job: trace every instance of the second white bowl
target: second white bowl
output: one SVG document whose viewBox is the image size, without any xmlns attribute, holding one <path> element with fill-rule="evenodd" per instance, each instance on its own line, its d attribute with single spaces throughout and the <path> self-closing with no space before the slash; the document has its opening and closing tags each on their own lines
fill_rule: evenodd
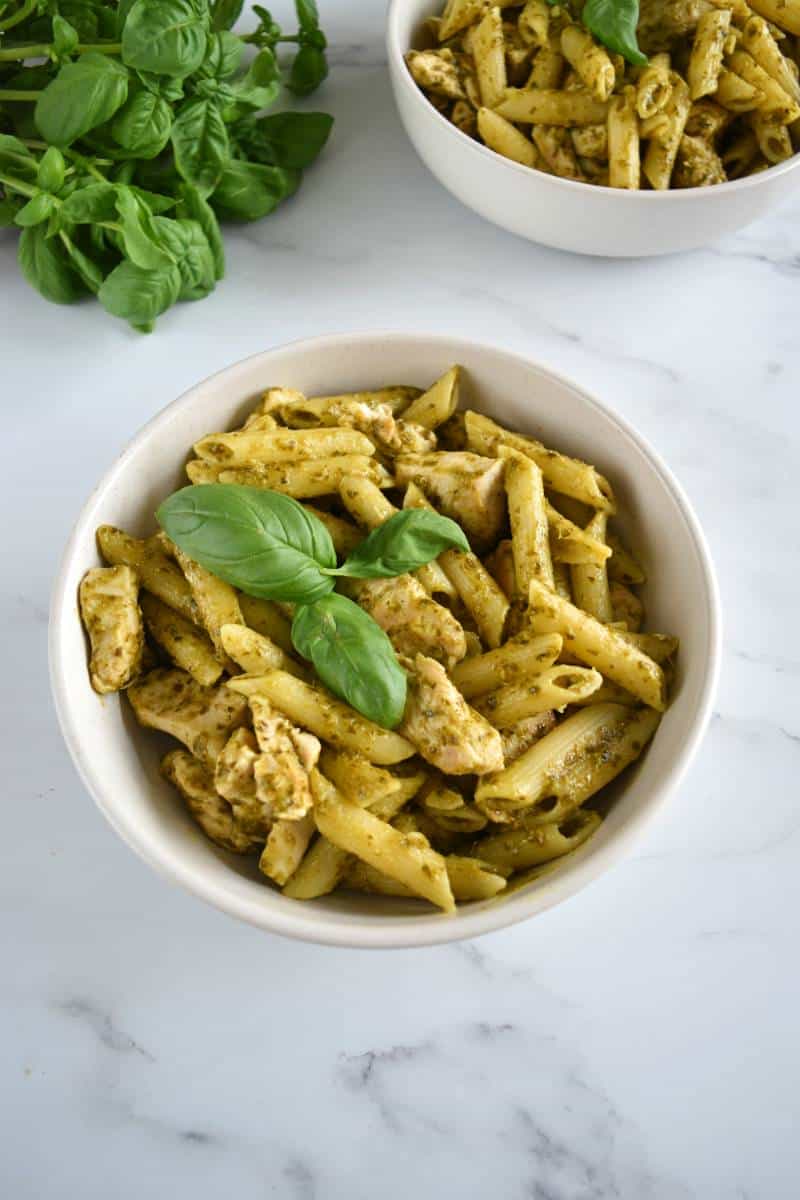
<svg viewBox="0 0 800 1200">
<path fill-rule="evenodd" d="M 636 257 L 664 254 L 696 248 L 748 224 L 791 195 L 800 184 L 800 155 L 748 178 L 705 188 L 664 191 L 626 191 L 561 179 L 507 160 L 464 134 L 432 106 L 413 81 L 403 57 L 415 45 L 424 19 L 442 10 L 441 0 L 390 0 L 387 29 L 387 54 L 392 85 L 401 120 L 415 149 L 439 182 L 463 203 L 493 223 L 530 240 L 559 249 L 597 256 Z"/>
</svg>

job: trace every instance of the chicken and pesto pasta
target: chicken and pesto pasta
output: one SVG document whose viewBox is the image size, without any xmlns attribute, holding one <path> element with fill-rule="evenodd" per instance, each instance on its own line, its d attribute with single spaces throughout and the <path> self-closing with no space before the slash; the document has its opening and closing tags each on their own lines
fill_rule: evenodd
<svg viewBox="0 0 800 1200">
<path fill-rule="evenodd" d="M 448 0 L 441 16 L 429 18 L 420 46 L 405 56 L 410 74 L 433 106 L 463 133 L 516 163 L 567 179 L 614 188 L 658 190 L 703 187 L 750 175 L 790 158 L 800 146 L 800 0 L 644 0 L 616 7 L 601 0 L 526 0 L 492 4 L 484 0 Z"/>
<path fill-rule="evenodd" d="M 289 388 L 270 388 L 238 429 L 211 432 L 196 443 L 186 469 L 190 483 L 163 500 L 151 535 L 141 539 L 108 525 L 96 531 L 102 565 L 86 572 L 78 598 L 90 645 L 90 682 L 100 694 L 122 690 L 138 723 L 174 739 L 161 768 L 206 837 L 228 853 L 256 856 L 265 881 L 298 901 L 321 897 L 337 889 L 423 899 L 449 913 L 459 903 L 493 898 L 576 851 L 599 827 L 610 802 L 603 789 L 643 753 L 667 704 L 676 638 L 642 631 L 644 567 L 614 529 L 615 499 L 610 482 L 593 467 L 459 405 L 460 368 L 452 367 L 426 391 L 404 386 L 311 398 Z"/>
</svg>

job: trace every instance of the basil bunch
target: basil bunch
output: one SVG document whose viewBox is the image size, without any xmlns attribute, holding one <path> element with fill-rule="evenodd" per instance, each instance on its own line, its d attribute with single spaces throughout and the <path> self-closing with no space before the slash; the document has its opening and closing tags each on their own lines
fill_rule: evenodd
<svg viewBox="0 0 800 1200">
<path fill-rule="evenodd" d="M 581 21 L 600 43 L 612 51 L 620 54 L 633 65 L 645 65 L 648 61 L 647 56 L 642 53 L 638 46 L 637 33 L 640 7 L 639 0 L 586 0 L 581 13 Z M 562 0 L 546 0 L 552 6 L 557 6 Z"/>
<path fill-rule="evenodd" d="M 395 728 L 402 719 L 406 696 L 406 680 L 387 635 L 365 611 L 345 597 L 334 593 L 335 576 L 364 579 L 393 577 L 419 568 L 447 549 L 469 550 L 467 539 L 458 524 L 429 510 L 403 510 L 372 531 L 337 568 L 334 548 L 327 527 L 295 500 L 277 492 L 240 485 L 210 484 L 185 487 L 164 500 L 155 516 L 171 540 L 195 561 L 249 595 L 297 604 L 291 636 L 298 653 L 309 659 L 328 688 L 366 716 L 384 727 Z"/>
<path fill-rule="evenodd" d="M 0 0 L 0 224 L 20 227 L 19 265 L 26 280 L 49 300 L 67 304 L 90 292 L 111 312 L 145 332 L 175 301 L 200 299 L 212 291 L 226 269 L 219 220 L 252 221 L 266 216 L 298 188 L 302 171 L 314 161 L 329 137 L 333 119 L 322 113 L 261 114 L 276 101 L 284 84 L 299 96 L 312 92 L 327 75 L 325 45 L 314 0 L 296 0 L 298 32 L 285 36 L 268 11 L 257 6 L 258 26 L 247 36 L 230 31 L 243 9 L 240 0 Z M 294 47 L 290 61 L 282 65 L 277 55 L 284 44 Z M 247 45 L 257 48 L 248 66 L 242 59 Z"/>
</svg>

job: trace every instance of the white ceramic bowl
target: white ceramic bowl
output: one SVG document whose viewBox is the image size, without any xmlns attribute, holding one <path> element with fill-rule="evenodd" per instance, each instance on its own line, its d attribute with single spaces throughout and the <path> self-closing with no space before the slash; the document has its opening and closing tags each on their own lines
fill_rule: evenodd
<svg viewBox="0 0 800 1200">
<path fill-rule="evenodd" d="M 631 192 L 561 179 L 507 160 L 459 131 L 430 104 L 414 82 L 404 62 L 405 52 L 419 45 L 419 31 L 425 18 L 442 10 L 440 0 L 390 0 L 387 29 L 388 62 L 396 103 L 404 126 L 415 149 L 439 182 L 463 203 L 493 223 L 532 241 L 564 250 L 599 256 L 634 257 L 664 254 L 696 248 L 748 224 L 791 195 L 800 184 L 800 155 L 751 177 L 711 187 L 680 190 Z"/>
<path fill-rule="evenodd" d="M 719 604 L 713 570 L 702 532 L 681 489 L 661 460 L 623 420 L 564 378 L 504 351 L 446 337 L 374 333 L 325 337 L 265 352 L 232 366 L 191 389 L 142 429 L 92 493 L 71 536 L 54 590 L 50 622 L 51 682 L 63 733 L 83 781 L 114 828 L 147 862 L 213 905 L 265 929 L 308 940 L 352 946 L 385 947 L 432 944 L 478 935 L 528 918 L 573 894 L 623 855 L 684 774 L 708 722 L 719 662 Z M 402 382 L 426 386 L 454 361 L 465 366 L 465 401 L 518 429 L 592 461 L 612 480 L 620 502 L 624 531 L 645 559 L 650 574 L 645 597 L 652 627 L 681 636 L 680 664 L 673 702 L 642 762 L 619 782 L 616 801 L 598 833 L 560 868 L 506 898 L 467 906 L 449 918 L 414 902 L 337 895 L 306 903 L 287 899 L 260 881 L 255 865 L 217 849 L 200 832 L 158 770 L 163 739 L 138 727 L 126 702 L 114 695 L 102 701 L 91 689 L 86 671 L 86 646 L 77 611 L 77 587 L 85 570 L 98 562 L 94 536 L 96 526 L 109 522 L 141 535 L 153 531 L 153 512 L 164 495 L 185 483 L 182 470 L 188 447 L 206 432 L 229 427 L 268 385 L 287 385 L 314 395 Z"/>
</svg>

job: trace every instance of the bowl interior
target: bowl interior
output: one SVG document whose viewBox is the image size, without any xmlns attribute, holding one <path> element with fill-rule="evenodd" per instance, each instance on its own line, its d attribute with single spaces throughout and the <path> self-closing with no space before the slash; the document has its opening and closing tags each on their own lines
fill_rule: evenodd
<svg viewBox="0 0 800 1200">
<path fill-rule="evenodd" d="M 701 532 L 670 473 L 631 429 L 574 385 L 539 366 L 502 351 L 444 338 L 373 334 L 317 339 L 257 355 L 205 381 L 168 407 L 136 437 L 89 499 L 68 545 L 51 612 L 51 668 L 58 711 L 67 742 L 87 786 L 118 833 L 150 863 L 217 906 L 265 928 L 318 941 L 362 945 L 424 944 L 471 936 L 519 920 L 571 894 L 617 857 L 687 764 L 708 717 L 718 656 L 715 586 Z M 99 523 L 112 523 L 139 535 L 154 531 L 153 511 L 164 496 L 186 481 L 181 470 L 191 444 L 206 432 L 229 428 L 267 386 L 284 385 L 316 395 L 402 383 L 426 386 L 454 361 L 466 368 L 462 403 L 596 465 L 616 487 L 623 531 L 644 562 L 649 575 L 644 594 L 649 629 L 680 635 L 681 649 L 672 705 L 643 761 L 618 784 L 616 800 L 596 836 L 563 865 L 504 897 L 465 908 L 448 918 L 412 902 L 338 895 L 305 904 L 283 898 L 263 882 L 254 863 L 221 852 L 204 838 L 157 770 L 163 740 L 138 727 L 126 702 L 116 695 L 100 700 L 88 684 L 85 642 L 78 617 L 77 590 L 83 571 L 99 562 L 93 534 Z"/>
</svg>

